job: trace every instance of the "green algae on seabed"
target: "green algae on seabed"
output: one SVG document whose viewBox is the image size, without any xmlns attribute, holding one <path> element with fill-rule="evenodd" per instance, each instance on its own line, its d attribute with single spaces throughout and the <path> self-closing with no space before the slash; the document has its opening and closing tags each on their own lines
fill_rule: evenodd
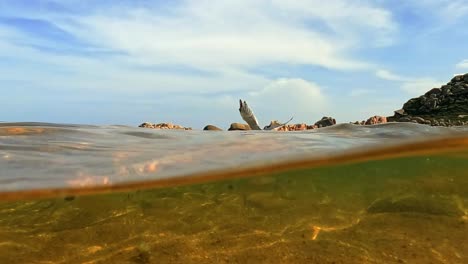
<svg viewBox="0 0 468 264">
<path fill-rule="evenodd" d="M 308 169 L 299 169 L 257 177 L 225 180 L 175 187 L 106 194 L 13 202 L 0 203 L 0 263 L 244 263 L 468 263 L 468 150 L 456 153 L 444 153 L 378 160 Z"/>
</svg>

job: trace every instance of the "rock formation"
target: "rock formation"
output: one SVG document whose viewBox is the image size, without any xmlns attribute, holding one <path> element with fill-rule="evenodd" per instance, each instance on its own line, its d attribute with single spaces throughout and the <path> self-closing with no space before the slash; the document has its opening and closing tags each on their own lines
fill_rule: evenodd
<svg viewBox="0 0 468 264">
<path fill-rule="evenodd" d="M 184 126 L 177 125 L 170 123 L 162 123 L 154 124 L 149 122 L 145 122 L 138 126 L 141 127 L 145 128 L 162 129 L 167 129 L 186 130 L 192 130 L 192 128 L 188 127 L 182 127 Z"/>
<path fill-rule="evenodd" d="M 308 125 L 304 123 L 299 123 L 301 124 L 288 125 L 284 125 L 276 129 L 276 131 L 300 131 L 314 129 L 318 128 L 318 126 L 314 125 Z"/>
<path fill-rule="evenodd" d="M 371 117 L 364 122 L 364 125 L 371 125 L 378 124 L 387 123 L 387 118 L 382 116 L 374 116 L 372 117 Z"/>
<path fill-rule="evenodd" d="M 466 125 L 468 124 L 468 72 L 467 74 L 455 76 L 449 83 L 438 88 L 433 88 L 423 95 L 419 97 L 411 99 L 404 104 L 402 109 L 396 110 L 393 116 L 386 118 L 391 122 L 411 122 L 436 126 L 443 126 Z"/>
<path fill-rule="evenodd" d="M 330 117 L 323 117 L 322 119 L 318 121 L 313 125 L 309 125 L 305 123 L 301 123 L 288 125 L 281 125 L 279 126 L 274 130 L 279 131 L 299 131 L 315 129 L 323 127 L 331 126 L 336 124 L 336 120 L 334 118 Z M 276 121 L 271 121 L 270 125 L 268 126 L 277 126 L 279 123 Z"/>
<path fill-rule="evenodd" d="M 324 117 L 320 120 L 313 124 L 319 128 L 324 127 L 331 126 L 336 124 L 336 120 L 334 118 L 330 117 Z"/>
<path fill-rule="evenodd" d="M 222 129 L 213 125 L 208 125 L 204 127 L 203 130 L 212 131 L 222 131 Z"/>
<path fill-rule="evenodd" d="M 236 123 L 232 123 L 229 128 L 228 131 L 245 130 L 251 130 L 250 126 L 247 124 Z"/>
</svg>

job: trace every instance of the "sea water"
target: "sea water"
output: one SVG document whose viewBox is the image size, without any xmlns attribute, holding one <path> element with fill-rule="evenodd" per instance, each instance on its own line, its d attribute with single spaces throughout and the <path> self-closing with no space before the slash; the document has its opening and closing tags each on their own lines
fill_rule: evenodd
<svg viewBox="0 0 468 264">
<path fill-rule="evenodd" d="M 467 127 L 441 128 L 412 124 L 392 123 L 374 126 L 339 125 L 327 128 L 301 132 L 248 131 L 244 132 L 181 131 L 156 130 L 118 126 L 93 126 L 34 123 L 1 123 L 0 128 L 0 263 L 468 263 L 468 131 Z"/>
</svg>

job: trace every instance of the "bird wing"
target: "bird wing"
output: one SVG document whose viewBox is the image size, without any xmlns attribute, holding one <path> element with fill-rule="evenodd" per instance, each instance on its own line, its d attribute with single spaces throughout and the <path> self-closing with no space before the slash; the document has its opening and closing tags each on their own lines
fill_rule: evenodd
<svg viewBox="0 0 468 264">
<path fill-rule="evenodd" d="M 246 102 L 246 101 L 239 100 L 240 104 L 240 106 L 239 111 L 242 118 L 248 124 L 252 130 L 263 130 L 259 127 L 258 122 L 253 112 L 248 106 Z"/>
<path fill-rule="evenodd" d="M 287 125 L 291 120 L 292 122 L 293 118 L 292 116 L 287 122 L 274 125 L 267 126 L 263 129 L 266 130 L 276 130 L 281 127 Z"/>
</svg>

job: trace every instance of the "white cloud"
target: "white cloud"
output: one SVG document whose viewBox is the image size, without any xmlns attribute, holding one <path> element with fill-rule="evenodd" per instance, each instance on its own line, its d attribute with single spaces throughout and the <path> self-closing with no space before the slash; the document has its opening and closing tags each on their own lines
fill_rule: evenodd
<svg viewBox="0 0 468 264">
<path fill-rule="evenodd" d="M 164 89 L 174 91 L 192 90 L 215 91 L 225 91 L 263 87 L 267 79 L 248 71 L 265 65 L 279 63 L 294 65 L 316 65 L 330 69 L 345 70 L 370 69 L 372 65 L 348 55 L 357 47 L 361 48 L 391 37 L 397 28 L 390 13 L 369 1 L 354 3 L 344 0 L 333 0 L 325 2 L 316 0 L 268 1 L 229 0 L 225 1 L 189 0 L 166 7 L 163 12 L 149 5 L 145 8 L 117 5 L 84 14 L 31 13 L 23 12 L 30 19 L 45 19 L 85 43 L 91 43 L 99 49 L 119 52 L 126 55 L 100 58 L 44 53 L 34 49 L 16 45 L 16 43 L 45 44 L 40 38 L 29 36 L 12 28 L 0 32 L 4 42 L 0 44 L 9 48 L 0 50 L 0 55 L 17 59 L 23 59 L 31 64 L 44 64 L 38 71 L 32 71 L 29 76 L 54 84 L 70 87 L 90 87 L 97 89 L 133 90 L 138 89 Z M 187 76 L 182 73 L 145 71 L 137 67 L 163 67 L 179 65 L 213 73 L 213 76 Z M 55 75 L 48 79 L 40 71 L 52 67 L 68 70 L 74 74 L 74 81 L 70 83 L 68 77 Z"/>
<path fill-rule="evenodd" d="M 180 94 L 172 96 L 170 102 L 165 101 L 161 102 L 164 107 L 170 108 L 173 101 L 177 103 L 177 112 L 164 113 L 165 121 L 171 120 L 198 127 L 208 124 L 214 124 L 220 127 L 227 128 L 231 122 L 244 122 L 240 116 L 238 109 L 238 99 L 246 100 L 254 112 L 258 120 L 261 127 L 268 125 L 271 120 L 277 120 L 281 122 L 286 122 L 289 118 L 294 117 L 292 123 L 299 123 L 304 122 L 309 124 L 319 120 L 322 116 L 330 114 L 328 100 L 324 94 L 321 87 L 312 82 L 297 78 L 280 78 L 271 81 L 262 86 L 260 90 L 241 94 L 237 97 L 233 95 L 203 96 L 195 95 L 186 95 Z M 143 119 L 151 121 L 155 118 L 152 112 L 146 114 Z M 194 117 L 202 121 L 197 122 L 193 121 Z M 152 104 L 160 103 L 157 99 Z M 189 111 L 190 115 L 186 115 Z"/>
<path fill-rule="evenodd" d="M 102 91 L 120 95 L 171 94 L 174 101 L 171 112 L 167 109 L 167 116 L 182 116 L 177 109 L 198 109 L 200 115 L 209 119 L 217 115 L 224 119 L 225 109 L 221 110 L 223 114 L 213 112 L 213 106 L 221 102 L 237 102 L 237 98 L 230 98 L 234 93 L 250 101 L 263 125 L 273 119 L 285 120 L 294 115 L 297 122 L 312 122 L 327 114 L 328 105 L 324 90 L 314 83 L 289 74 L 291 78 L 277 79 L 281 73 L 266 76 L 257 72 L 265 65 L 311 65 L 339 71 L 374 70 L 374 65 L 354 56 L 354 51 L 391 42 L 398 29 L 391 13 L 370 0 L 357 1 L 339 0 L 320 1 L 316 0 L 273 1 L 261 0 L 256 1 L 240 0 L 213 1 L 203 0 L 193 1 L 187 0 L 165 6 L 163 11 L 148 4 L 147 8 L 117 5 L 88 12 L 67 13 L 29 12 L 22 10 L 21 14 L 24 18 L 45 20 L 68 33 L 82 43 L 90 43 L 90 47 L 119 54 L 106 57 L 46 52 L 26 45 L 54 46 L 53 41 L 45 41 L 39 37 L 34 37 L 12 27 L 0 30 L 0 56 L 18 62 L 19 68 L 0 64 L 0 79 L 23 80 L 33 84 L 34 89 L 45 87 L 61 90 L 71 90 L 87 92 Z M 209 73 L 189 75 L 182 72 L 158 70 L 176 65 Z M 73 5 L 82 5 L 81 1 L 68 2 L 73 11 Z M 151 101 L 159 99 L 144 97 Z"/>
<path fill-rule="evenodd" d="M 465 17 L 468 13 L 468 5 L 466 4 L 466 0 L 419 0 L 414 3 L 424 8 L 431 13 L 436 14 L 438 18 L 448 23 L 454 23 L 458 20 Z"/>
<path fill-rule="evenodd" d="M 153 92 L 164 92 L 177 93 L 194 91 L 195 92 L 240 92 L 262 87 L 269 82 L 267 78 L 240 70 L 232 69 L 225 69 L 222 74 L 192 75 L 174 72 L 162 72 L 140 69 L 140 64 L 131 61 L 127 58 L 118 56 L 102 59 L 76 55 L 65 55 L 47 54 L 26 46 L 16 46 L 0 38 L 0 55 L 5 58 L 25 63 L 20 69 L 6 65 L 0 65 L 0 79 L 19 80 L 26 80 L 34 85 L 37 90 L 42 86 L 63 90 L 77 90 L 86 91 L 99 90 L 113 92 L 130 92 L 134 93 Z M 0 27 L 0 33 L 10 37 L 14 34 L 15 38 L 32 41 L 18 32 L 1 31 Z"/>
<path fill-rule="evenodd" d="M 395 13 L 399 13 L 399 21 L 402 25 L 402 32 L 406 37 L 401 37 L 401 42 L 409 42 L 414 44 L 418 44 L 422 46 L 430 46 L 436 43 L 445 47 L 452 45 L 442 41 L 455 36 L 459 36 L 459 40 L 451 40 L 456 42 L 459 41 L 463 42 L 466 32 L 466 25 L 468 22 L 468 6 L 466 0 L 426 0 L 396 1 L 380 0 L 378 2 L 386 3 Z"/>
<path fill-rule="evenodd" d="M 272 120 L 278 120 L 284 122 L 292 116 L 294 116 L 294 122 L 311 122 L 327 112 L 328 106 L 327 98 L 323 93 L 321 88 L 315 83 L 298 78 L 280 78 L 273 81 L 266 85 L 262 90 L 249 93 L 248 100 L 258 118 L 261 125 L 266 125 Z"/>
<path fill-rule="evenodd" d="M 445 83 L 438 81 L 431 78 L 419 78 L 421 79 L 416 79 L 410 80 L 402 84 L 401 88 L 405 91 L 410 94 L 417 95 L 421 95 L 433 88 L 439 87 Z"/>
<path fill-rule="evenodd" d="M 301 0 L 291 0 L 289 1 L 273 0 L 274 5 L 284 10 L 289 10 L 293 11 L 301 16 L 308 16 L 317 17 L 327 21 L 327 23 L 337 28 L 351 24 L 358 25 L 370 28 L 375 28 L 381 30 L 393 30 L 396 25 L 392 22 L 392 16 L 390 12 L 384 9 L 374 6 L 368 1 L 354 1 L 330 0 L 325 2 L 318 0 L 311 0 L 307 1 Z"/>
<path fill-rule="evenodd" d="M 374 94 L 375 92 L 374 90 L 368 89 L 354 89 L 350 91 L 349 96 L 354 97 L 359 97 L 367 95 Z"/>
<path fill-rule="evenodd" d="M 468 69 L 468 59 L 464 59 L 466 60 L 463 60 L 456 65 L 457 68 L 464 69 Z"/>
<path fill-rule="evenodd" d="M 435 87 L 439 87 L 444 83 L 429 77 L 414 77 L 402 76 L 383 69 L 375 71 L 376 76 L 382 79 L 391 81 L 400 82 L 401 84 L 401 89 L 407 93 L 413 95 L 420 95 Z"/>
<path fill-rule="evenodd" d="M 316 0 L 274 1 L 259 1 L 235 0 L 229 1 L 188 0 L 169 6 L 161 13 L 155 6 L 146 8 L 118 5 L 84 14 L 31 13 L 23 12 L 26 17 L 46 20 L 85 43 L 92 43 L 98 49 L 120 52 L 121 56 L 114 55 L 105 58 L 65 54 L 45 53 L 39 50 L 17 44 L 47 45 L 51 43 L 8 27 L 0 28 L 1 56 L 25 62 L 22 70 L 5 68 L 1 75 L 21 79 L 26 75 L 30 81 L 36 83 L 47 82 L 48 86 L 72 88 L 128 91 L 143 90 L 164 90 L 173 92 L 192 91 L 208 92 L 236 91 L 260 89 L 270 80 L 249 70 L 270 64 L 281 63 L 295 65 L 316 65 L 332 69 L 343 70 L 370 69 L 372 65 L 347 55 L 356 47 L 364 47 L 376 39 L 391 37 L 396 27 L 389 12 L 376 6 L 370 0 L 354 3 L 344 0 L 333 0 L 325 2 Z M 189 76 L 178 72 L 142 70 L 141 67 L 168 67 L 178 65 L 208 72 L 211 76 Z M 54 74 L 53 68 L 67 71 L 74 77 Z M 324 25 L 328 30 L 322 30 L 320 25 Z M 35 70 L 31 69 L 28 65 L 34 65 Z"/>
<path fill-rule="evenodd" d="M 285 98 L 278 97 L 282 95 L 289 97 L 292 96 L 299 100 L 304 100 L 309 101 L 311 98 L 315 100 L 322 101 L 322 96 L 320 88 L 317 84 L 298 78 L 281 78 L 276 80 L 275 80 L 270 83 L 260 91 L 252 92 L 249 94 L 252 96 L 268 97 L 269 99 L 275 98 L 280 101 Z M 304 99 L 304 95 L 306 96 Z"/>
<path fill-rule="evenodd" d="M 306 0 L 293 0 L 289 1 L 277 0 L 273 0 L 274 3 L 283 10 L 294 12 L 294 14 L 298 14 L 300 18 L 313 18 L 323 20 L 327 26 L 335 31 L 342 37 L 348 37 L 348 43 L 352 39 L 356 40 L 354 35 L 358 35 L 362 38 L 365 38 L 367 43 L 357 40 L 354 44 L 359 45 L 373 45 L 380 46 L 392 43 L 392 35 L 397 31 L 398 25 L 393 21 L 391 12 L 382 8 L 375 6 L 370 1 L 355 1 L 333 0 L 328 1 L 314 0 L 304 1 Z M 366 38 L 367 37 L 371 31 L 372 38 Z"/>
<path fill-rule="evenodd" d="M 245 0 L 221 1 L 197 0 L 199 1 L 184 1 L 182 5 L 174 7 L 168 15 L 159 14 L 156 10 L 131 9 L 114 13 L 110 11 L 77 18 L 72 24 L 62 20 L 57 21 L 61 27 L 100 46 L 126 52 L 132 56 L 136 62 L 144 64 L 183 64 L 198 68 L 223 70 L 227 68 L 251 67 L 273 63 L 307 64 L 318 65 L 333 69 L 362 69 L 368 67 L 367 63 L 346 56 L 351 48 L 361 47 L 390 38 L 396 27 L 389 12 L 381 8 L 376 7 L 369 1 L 362 1 L 358 4 L 342 0 L 324 1 L 249 1 Z M 328 27 L 328 31 L 320 31 L 311 21 Z"/>
<path fill-rule="evenodd" d="M 403 81 L 407 80 L 407 78 L 400 76 L 391 72 L 387 70 L 379 69 L 381 70 L 377 70 L 375 74 L 376 74 L 376 76 L 380 78 L 385 80 L 396 81 Z"/>
</svg>

